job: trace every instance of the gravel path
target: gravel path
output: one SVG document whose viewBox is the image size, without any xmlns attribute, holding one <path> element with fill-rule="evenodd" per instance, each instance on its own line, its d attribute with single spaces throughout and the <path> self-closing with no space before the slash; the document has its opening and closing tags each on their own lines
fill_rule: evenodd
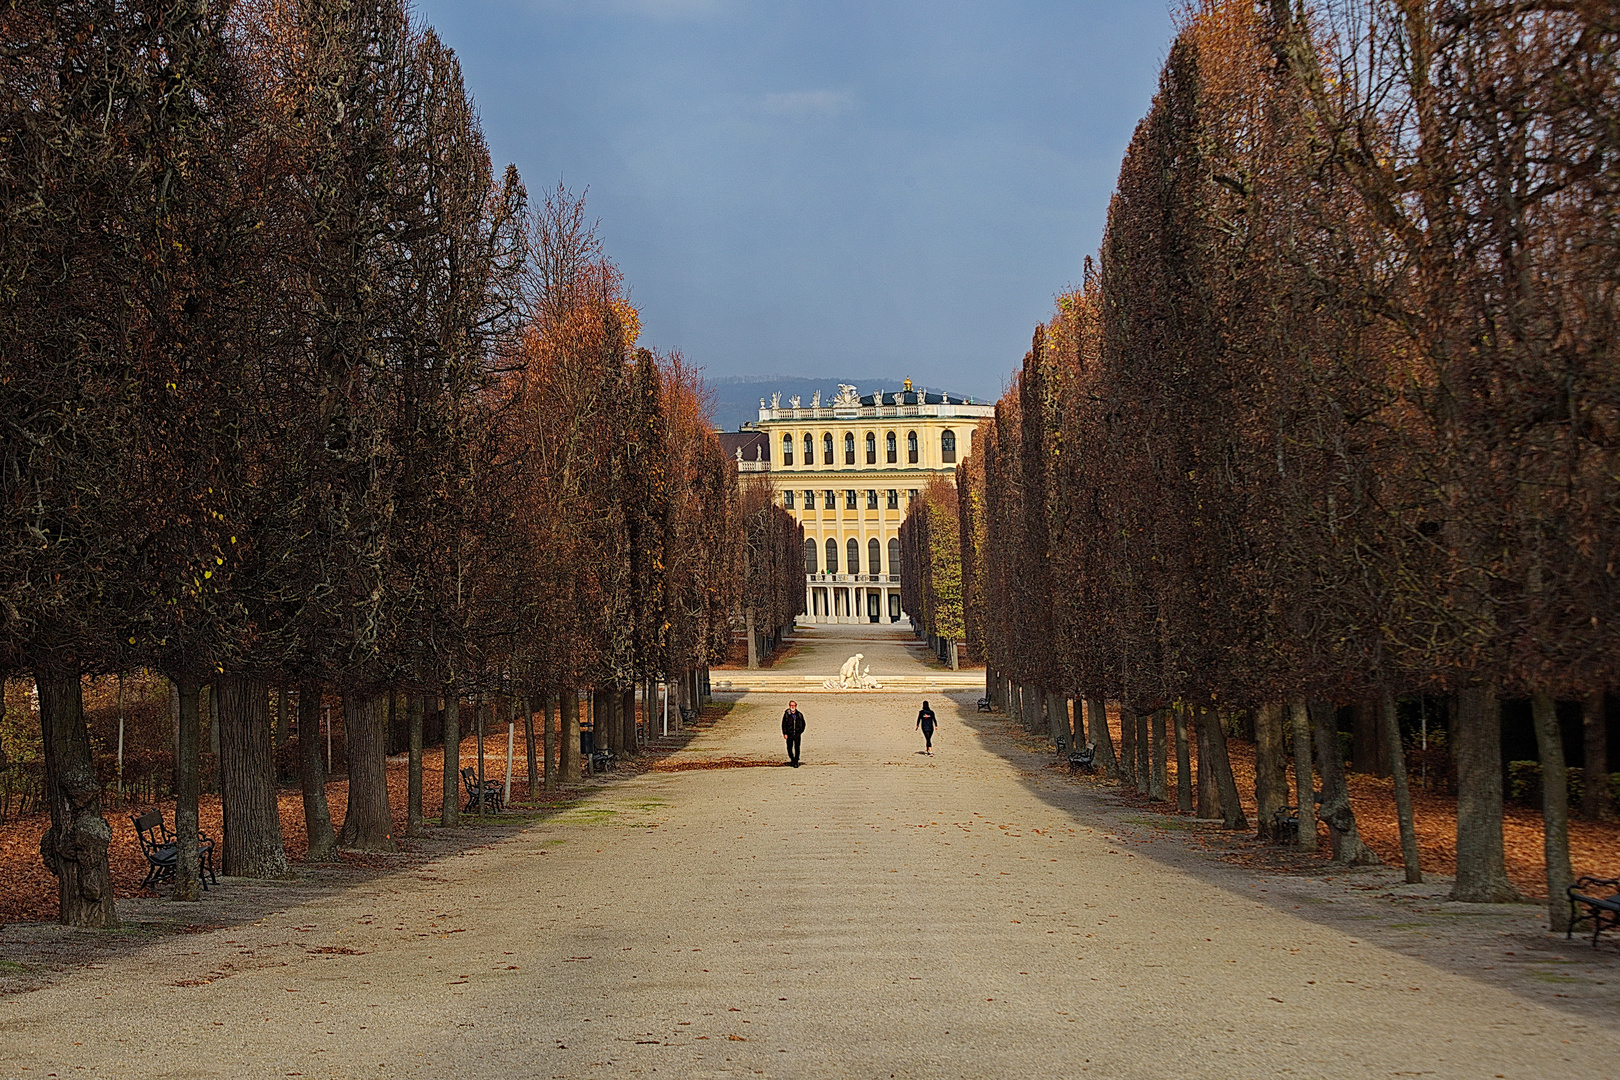
<svg viewBox="0 0 1620 1080">
<path fill-rule="evenodd" d="M 35 991 L 0 999 L 0 1074 L 23 1077 L 384 1076 L 583 1077 L 654 1073 L 682 1077 L 1248 1077 L 1265 1076 L 1614 1077 L 1620 1056 L 1616 952 L 1563 951 L 1522 930 L 1535 912 L 1455 910 L 1431 923 L 1485 921 L 1467 940 L 1478 964 L 1414 957 L 1448 940 L 1398 921 L 1413 901 L 1348 900 L 1342 885 L 1234 869 L 1051 769 L 960 694 L 932 702 L 942 721 L 933 758 L 921 756 L 914 697 L 805 694 L 804 768 L 786 769 L 778 723 L 785 696 L 752 696 L 661 770 L 613 782 L 557 816 L 486 846 L 287 907 L 246 925 L 165 939 Z M 856 646 L 824 633 L 792 660 L 833 670 Z M 867 652 L 879 677 L 922 654 L 892 638 Z M 1486 965 L 1476 944 L 1500 938 L 1533 952 L 1520 964 Z M 1388 893 L 1376 875 L 1360 881 L 1365 895 Z"/>
</svg>

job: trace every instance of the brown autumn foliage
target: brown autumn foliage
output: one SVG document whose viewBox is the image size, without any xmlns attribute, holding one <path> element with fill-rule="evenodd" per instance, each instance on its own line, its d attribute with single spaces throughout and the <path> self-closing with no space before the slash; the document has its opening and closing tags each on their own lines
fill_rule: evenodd
<svg viewBox="0 0 1620 1080">
<path fill-rule="evenodd" d="M 1114 699 L 1133 712 L 1212 706 L 1232 720 L 1297 701 L 1321 745 L 1332 739 L 1332 705 L 1450 695 L 1449 744 L 1459 777 L 1455 849 L 1458 899 L 1501 899 L 1514 894 L 1505 867 L 1499 706 L 1504 696 L 1535 699 L 1548 774 L 1563 779 L 1553 700 L 1583 703 L 1587 746 L 1602 768 L 1605 692 L 1612 689 L 1620 506 L 1616 462 L 1620 153 L 1611 119 L 1620 103 L 1619 30 L 1610 4 L 1205 2 L 1188 6 L 1153 104 L 1126 153 L 1099 261 L 1036 339 L 962 483 L 969 640 L 982 639 L 993 690 L 1026 716 L 1049 693 Z M 1322 796 L 1337 855 L 1363 858 L 1341 780 L 1329 768 Z M 1556 886 L 1569 874 L 1562 783 L 1548 786 L 1545 859 Z"/>
<path fill-rule="evenodd" d="M 681 360 L 635 348 L 640 320 L 572 198 L 560 190 L 535 213 L 515 169 L 494 170 L 453 53 L 398 0 L 244 0 L 215 4 L 75 1 L 11 6 L 0 18 L 5 94 L 0 190 L 7 288 L 0 310 L 10 348 L 0 366 L 4 516 L 0 531 L 0 673 L 39 685 L 41 739 L 19 749 L 42 762 L 43 803 L 54 818 L 43 852 L 60 879 L 60 918 L 89 926 L 114 923 L 101 792 L 79 690 L 82 675 L 153 669 L 174 680 L 179 723 L 152 752 L 175 753 L 180 833 L 196 818 L 205 729 L 217 740 L 232 872 L 275 874 L 287 844 L 274 808 L 269 701 L 282 686 L 341 695 L 350 786 L 339 838 L 354 847 L 391 847 L 398 796 L 385 790 L 386 692 L 451 699 L 627 690 L 663 678 L 685 687 L 728 644 L 744 537 L 735 471 L 709 432 L 700 382 Z M 318 850 L 330 845 L 324 779 L 305 767 L 306 824 Z M 195 894 L 194 853 L 183 849 L 180 895 Z M 225 706 L 217 722 L 198 713 L 206 683 Z"/>
</svg>

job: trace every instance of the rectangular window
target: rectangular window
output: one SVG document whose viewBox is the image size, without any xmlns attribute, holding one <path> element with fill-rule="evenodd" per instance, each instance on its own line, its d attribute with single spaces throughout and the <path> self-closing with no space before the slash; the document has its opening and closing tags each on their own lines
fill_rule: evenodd
<svg viewBox="0 0 1620 1080">
<path fill-rule="evenodd" d="M 893 510 L 897 510 L 899 506 L 898 493 L 898 489 L 888 489 L 887 494 L 887 509 Z"/>
<path fill-rule="evenodd" d="M 909 489 L 907 495 L 908 503 L 915 500 L 918 495 L 918 489 Z"/>
<path fill-rule="evenodd" d="M 877 491 L 869 489 L 867 492 L 867 510 L 878 510 L 878 498 Z"/>
<path fill-rule="evenodd" d="M 836 509 L 836 493 L 832 490 L 824 490 L 823 509 L 831 511 Z"/>
<path fill-rule="evenodd" d="M 804 505 L 806 510 L 814 510 L 816 503 L 814 490 L 808 490 L 804 492 Z"/>
<path fill-rule="evenodd" d="M 845 505 L 846 509 L 851 510 L 857 509 L 857 492 L 851 488 L 846 491 Z"/>
<path fill-rule="evenodd" d="M 784 504 L 785 508 L 790 510 L 795 508 L 795 491 L 789 490 L 784 492 Z"/>
</svg>

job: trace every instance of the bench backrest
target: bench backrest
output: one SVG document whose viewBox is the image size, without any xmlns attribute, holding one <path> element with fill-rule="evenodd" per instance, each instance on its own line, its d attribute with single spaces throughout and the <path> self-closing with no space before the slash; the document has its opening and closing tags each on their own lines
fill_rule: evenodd
<svg viewBox="0 0 1620 1080">
<path fill-rule="evenodd" d="M 162 846 L 167 839 L 161 811 L 153 810 L 131 819 L 136 829 L 143 850 L 154 850 Z"/>
</svg>

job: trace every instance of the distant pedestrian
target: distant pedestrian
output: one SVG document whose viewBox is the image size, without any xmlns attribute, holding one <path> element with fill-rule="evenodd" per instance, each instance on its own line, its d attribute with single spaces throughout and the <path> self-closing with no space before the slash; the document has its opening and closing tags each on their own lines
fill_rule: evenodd
<svg viewBox="0 0 1620 1080">
<path fill-rule="evenodd" d="M 934 713 L 931 709 L 929 703 L 925 700 L 918 715 L 917 728 L 921 730 L 925 737 L 925 753 L 932 757 L 931 744 L 932 735 L 936 726 L 936 718 Z"/>
<path fill-rule="evenodd" d="M 805 727 L 805 718 L 798 708 L 796 701 L 790 701 L 782 719 L 782 731 L 787 747 L 789 762 L 792 767 L 798 767 L 801 747 L 801 737 Z"/>
</svg>

